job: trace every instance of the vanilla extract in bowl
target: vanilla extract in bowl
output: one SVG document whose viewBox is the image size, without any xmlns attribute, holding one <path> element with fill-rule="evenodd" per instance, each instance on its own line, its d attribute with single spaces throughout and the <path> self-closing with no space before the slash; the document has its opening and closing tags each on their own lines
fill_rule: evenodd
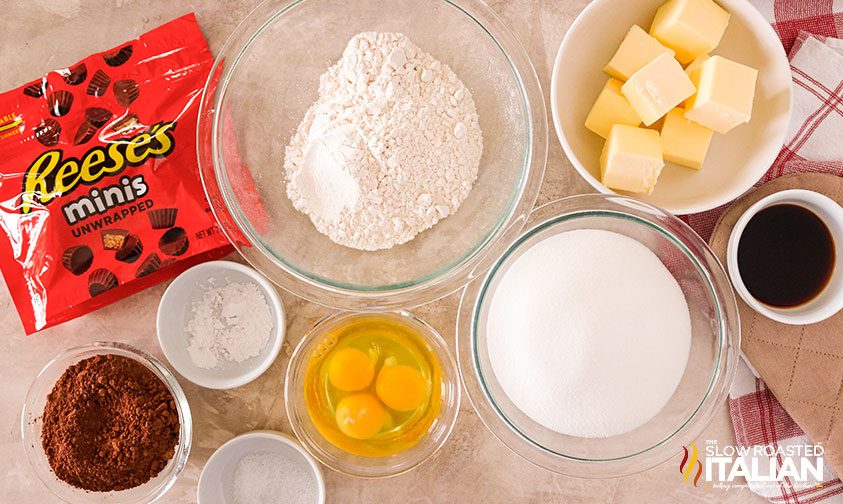
<svg viewBox="0 0 843 504">
<path fill-rule="evenodd" d="M 751 218 L 741 236 L 738 246 L 737 261 L 743 283 L 751 295 L 766 305 L 781 308 L 792 308 L 808 303 L 819 295 L 828 284 L 834 271 L 835 259 L 835 245 L 831 232 L 823 220 L 808 208 L 794 204 L 776 204 L 763 209 Z"/>
</svg>

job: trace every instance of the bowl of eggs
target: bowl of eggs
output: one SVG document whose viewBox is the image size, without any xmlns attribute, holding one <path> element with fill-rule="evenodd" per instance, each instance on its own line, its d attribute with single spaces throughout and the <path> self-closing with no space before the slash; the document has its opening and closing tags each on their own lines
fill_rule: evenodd
<svg viewBox="0 0 843 504">
<path fill-rule="evenodd" d="M 753 5 L 742 0 L 594 0 L 582 12 L 565 35 L 554 64 L 550 91 L 553 121 L 559 140 L 575 169 L 592 186 L 601 193 L 630 195 L 675 214 L 703 212 L 727 203 L 751 188 L 773 164 L 784 142 L 790 118 L 792 85 L 789 63 L 779 39 L 769 23 Z"/>
<path fill-rule="evenodd" d="M 392 312 L 337 312 L 321 320 L 304 336 L 292 355 L 286 375 L 285 394 L 286 407 L 293 430 L 304 446 L 318 461 L 339 472 L 359 477 L 374 478 L 393 476 L 408 471 L 426 460 L 442 447 L 452 432 L 459 409 L 461 391 L 456 363 L 445 342 L 435 329 L 406 311 Z"/>
</svg>

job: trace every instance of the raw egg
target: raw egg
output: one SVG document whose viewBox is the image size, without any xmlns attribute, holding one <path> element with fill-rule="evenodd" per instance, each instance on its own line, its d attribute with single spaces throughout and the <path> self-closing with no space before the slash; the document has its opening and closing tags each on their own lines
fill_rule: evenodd
<svg viewBox="0 0 843 504">
<path fill-rule="evenodd" d="M 385 409 L 378 399 L 369 393 L 358 393 L 346 397 L 339 402 L 336 409 L 336 419 L 339 429 L 346 435 L 354 439 L 363 440 L 371 438 L 381 431 L 386 419 Z"/>
<path fill-rule="evenodd" d="M 384 365 L 378 375 L 376 386 L 376 392 L 381 401 L 388 407 L 401 412 L 411 411 L 417 408 L 427 400 L 429 395 L 429 385 L 418 370 L 408 365 Z"/>
<path fill-rule="evenodd" d="M 328 376 L 331 384 L 338 389 L 342 391 L 356 391 L 364 389 L 371 383 L 375 373 L 374 364 L 369 356 L 365 353 L 357 348 L 350 347 L 341 349 L 334 353 L 330 360 L 328 368 Z"/>
</svg>

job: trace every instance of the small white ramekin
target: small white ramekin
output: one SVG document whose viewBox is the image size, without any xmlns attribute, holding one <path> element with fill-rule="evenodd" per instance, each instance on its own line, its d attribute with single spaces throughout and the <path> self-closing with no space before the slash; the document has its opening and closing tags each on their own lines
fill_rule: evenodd
<svg viewBox="0 0 843 504">
<path fill-rule="evenodd" d="M 234 473 L 239 462 L 246 455 L 262 452 L 270 452 L 278 454 L 302 468 L 312 476 L 317 490 L 317 502 L 298 504 L 324 504 L 326 499 L 326 487 L 320 467 L 310 454 L 291 438 L 279 432 L 263 430 L 242 434 L 228 441 L 215 451 L 205 464 L 197 485 L 197 503 L 202 504 L 222 504 L 230 502 L 230 490 L 233 485 Z"/>
<path fill-rule="evenodd" d="M 742 299 L 757 312 L 777 322 L 794 325 L 810 324 L 822 321 L 843 309 L 843 274 L 839 267 L 841 254 L 843 254 L 843 208 L 835 201 L 817 192 L 800 189 L 793 189 L 778 192 L 763 198 L 748 208 L 738 220 L 731 233 L 727 248 L 727 268 L 734 287 Z M 738 266 L 738 247 L 742 234 L 748 223 L 757 213 L 766 208 L 778 204 L 791 204 L 800 206 L 813 212 L 826 224 L 833 238 L 835 246 L 835 260 L 833 273 L 827 285 L 820 294 L 808 302 L 798 306 L 787 308 L 774 307 L 763 303 L 752 296 L 742 280 Z"/>
<path fill-rule="evenodd" d="M 195 384 L 212 389 L 230 389 L 247 384 L 261 376 L 272 364 L 278 355 L 284 340 L 286 327 L 284 309 L 280 297 L 272 284 L 254 269 L 232 261 L 210 261 L 190 268 L 177 277 L 167 288 L 159 304 L 157 316 L 157 334 L 159 343 L 164 354 L 176 371 Z M 221 285 L 228 282 L 248 282 L 256 284 L 263 294 L 272 312 L 274 327 L 269 340 L 260 354 L 242 362 L 225 362 L 217 368 L 208 369 L 197 366 L 192 360 L 187 350 L 190 336 L 186 328 L 193 301 L 212 280 Z"/>
</svg>

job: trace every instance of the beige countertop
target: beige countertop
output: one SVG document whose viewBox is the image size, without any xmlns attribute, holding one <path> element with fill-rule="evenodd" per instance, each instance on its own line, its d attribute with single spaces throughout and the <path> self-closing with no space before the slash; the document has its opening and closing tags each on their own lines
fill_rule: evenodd
<svg viewBox="0 0 843 504">
<path fill-rule="evenodd" d="M 679 457 L 648 471 L 622 479 L 584 480 L 560 476 L 535 467 L 513 454 L 488 432 L 465 400 L 452 438 L 431 460 L 407 474 L 384 480 L 353 479 L 325 469 L 329 502 L 438 503 L 662 502 L 766 502 L 745 489 L 724 490 L 697 488 L 684 484 L 678 470 Z M 5 0 L 0 25 L 0 91 L 15 87 L 52 69 L 72 63 L 93 52 L 109 48 L 187 12 L 195 11 L 213 52 L 219 49 L 227 36 L 259 0 Z M 167 285 L 159 285 L 94 313 L 26 338 L 7 289 L 0 287 L 0 445 L 0 503 L 52 502 L 56 500 L 38 480 L 25 458 L 19 434 L 20 411 L 27 388 L 37 370 L 63 348 L 99 340 L 123 341 L 163 359 L 155 337 L 155 317 L 158 301 Z M 255 429 L 274 429 L 291 433 L 283 404 L 283 376 L 291 350 L 307 329 L 330 310 L 282 292 L 288 315 L 287 338 L 280 357 L 258 381 L 230 391 L 205 390 L 180 378 L 194 414 L 194 445 L 187 467 L 172 490 L 159 502 L 174 503 L 194 502 L 197 479 L 206 460 L 217 447 L 235 435 Z M 588 0 L 489 0 L 490 4 L 509 24 L 529 52 L 548 97 L 551 64 L 564 32 Z M 539 204 L 566 195 L 588 192 L 589 186 L 572 170 L 551 128 L 549 158 Z M 440 331 L 453 346 L 458 294 L 413 310 Z M 700 440 L 713 439 L 724 445 L 735 442 L 725 402 Z"/>
</svg>

